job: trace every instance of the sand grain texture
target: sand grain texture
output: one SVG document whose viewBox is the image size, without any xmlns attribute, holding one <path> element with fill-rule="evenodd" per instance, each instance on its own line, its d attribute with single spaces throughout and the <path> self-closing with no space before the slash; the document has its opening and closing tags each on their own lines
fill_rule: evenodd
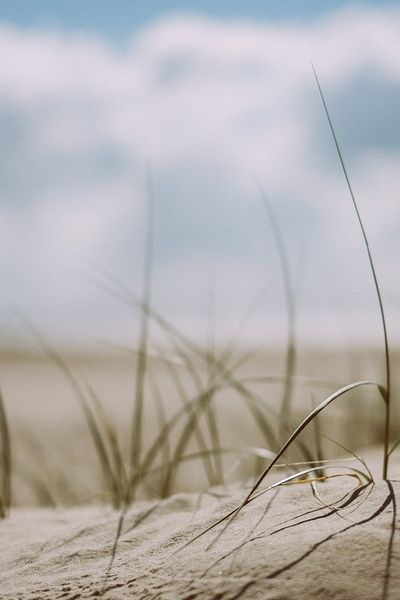
<svg viewBox="0 0 400 600">
<path fill-rule="evenodd" d="M 286 486 L 275 493 L 269 492 L 246 507 L 216 543 L 206 551 L 218 528 L 179 551 L 182 546 L 243 500 L 243 490 L 204 495 L 200 500 L 196 494 L 179 494 L 161 502 L 139 502 L 127 513 L 111 572 L 107 573 L 119 515 L 109 509 L 88 507 L 64 510 L 44 509 L 14 509 L 9 519 L 1 522 L 1 599 L 59 599 L 71 600 L 76 598 L 206 600 L 313 598 L 336 599 L 377 599 L 400 600 L 400 549 L 399 510 L 394 512 L 393 498 L 400 497 L 400 483 L 395 480 L 390 484 L 380 481 L 354 499 L 350 493 L 357 483 L 351 478 L 344 476 L 319 485 L 320 494 L 327 503 L 338 501 L 342 508 L 338 513 L 321 504 L 313 495 L 309 484 Z"/>
</svg>

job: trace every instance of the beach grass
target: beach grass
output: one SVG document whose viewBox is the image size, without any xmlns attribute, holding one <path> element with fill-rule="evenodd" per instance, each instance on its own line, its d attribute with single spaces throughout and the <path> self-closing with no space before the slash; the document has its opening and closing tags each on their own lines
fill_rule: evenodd
<svg viewBox="0 0 400 600">
<path fill-rule="evenodd" d="M 107 502 L 117 514 L 117 523 L 106 577 L 110 573 L 115 561 L 128 512 L 137 500 L 150 499 L 157 501 L 144 513 L 143 520 L 164 500 L 176 494 L 179 471 L 190 466 L 189 485 L 201 474 L 204 482 L 199 491 L 199 505 L 202 494 L 211 489 L 227 495 L 231 472 L 245 458 L 250 459 L 252 468 L 241 474 L 240 482 L 243 498 L 236 506 L 214 520 L 174 552 L 179 552 L 215 529 L 217 533 L 208 541 L 207 550 L 212 548 L 249 504 L 287 486 L 308 485 L 320 505 L 339 515 L 343 504 L 328 504 L 320 495 L 316 484 L 340 477 L 348 477 L 356 483 L 343 505 L 356 504 L 365 489 L 374 485 L 374 479 L 367 463 L 350 448 L 324 434 L 320 419 L 337 404 L 353 404 L 356 392 L 368 388 L 375 389 L 382 407 L 382 478 L 390 490 L 381 512 L 390 502 L 395 516 L 396 506 L 388 474 L 389 459 L 400 443 L 400 438 L 391 443 L 391 362 L 387 326 L 381 290 L 367 235 L 320 81 L 313 66 L 316 83 L 365 247 L 379 307 L 383 336 L 383 353 L 385 361 L 385 383 L 367 377 L 342 385 L 318 377 L 301 379 L 297 372 L 296 300 L 288 250 L 271 202 L 258 178 L 255 186 L 261 198 L 277 253 L 287 313 L 287 339 L 283 357 L 283 374 L 242 377 L 241 368 L 257 354 L 253 349 L 243 352 L 240 347 L 240 336 L 235 336 L 221 349 L 214 343 L 212 322 L 206 347 L 191 338 L 154 307 L 152 295 L 156 208 L 151 169 L 147 172 L 147 195 L 142 292 L 138 294 L 104 270 L 95 283 L 136 312 L 139 326 L 137 346 L 132 353 L 134 387 L 129 424 L 129 439 L 126 445 L 113 413 L 104 405 L 92 383 L 67 360 L 21 312 L 14 312 L 49 361 L 58 369 L 77 401 L 95 452 L 102 485 L 98 496 Z M 13 472 L 10 429 L 3 398 L 0 393 L 0 519 L 8 515 L 13 502 L 11 481 Z M 239 437 L 235 446 L 223 442 L 232 399 L 240 403 L 240 419 L 249 423 L 258 437 L 254 444 L 244 443 Z M 52 485 L 31 474 L 31 485 L 44 503 L 55 504 Z M 293 407 L 297 385 L 309 390 L 308 400 L 311 405 L 299 421 Z M 161 361 L 174 398 L 173 405 L 165 394 L 152 360 L 155 353 Z M 247 532 L 246 539 L 217 559 L 213 566 L 257 538 L 256 526 Z M 324 438 L 339 447 L 347 457 L 332 464 L 333 458 L 325 451 Z M 273 399 L 255 390 L 253 384 L 258 381 L 273 386 L 280 385 L 280 394 L 273 394 Z M 150 437 L 145 437 L 146 421 L 150 407 L 155 414 Z M 335 388 L 321 399 L 316 399 L 315 390 Z M 348 465 L 347 460 L 358 461 L 360 465 Z M 391 552 L 386 570 L 390 571 Z M 273 472 L 274 480 L 266 481 Z"/>
</svg>

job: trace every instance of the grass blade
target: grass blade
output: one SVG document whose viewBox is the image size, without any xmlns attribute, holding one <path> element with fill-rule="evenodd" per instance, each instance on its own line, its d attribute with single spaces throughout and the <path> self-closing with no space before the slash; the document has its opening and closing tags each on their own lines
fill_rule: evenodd
<svg viewBox="0 0 400 600">
<path fill-rule="evenodd" d="M 309 483 L 308 476 L 313 473 L 317 472 L 319 468 L 314 466 L 287 476 L 247 497 L 243 503 L 229 512 L 177 549 L 174 553 L 178 553 L 215 528 L 229 519 L 228 522 L 206 549 L 210 549 L 221 536 L 232 521 L 246 505 L 272 490 L 287 485 L 294 483 Z M 357 476 L 359 483 L 359 488 L 372 483 L 367 474 L 353 467 L 341 466 L 340 468 L 345 470 Z M 366 484 L 361 484 L 362 478 L 365 478 Z M 325 468 L 337 469 L 337 466 L 328 467 Z M 325 476 L 327 479 L 329 476 Z"/>
<path fill-rule="evenodd" d="M 273 466 L 276 464 L 279 459 L 298 436 L 317 415 L 333 402 L 343 395 L 354 389 L 364 386 L 371 385 L 378 388 L 383 398 L 385 398 L 385 390 L 378 384 L 372 381 L 366 380 L 355 382 L 341 388 L 324 400 L 305 417 L 281 448 L 272 462 L 268 466 L 260 476 L 247 497 L 247 500 L 251 496 L 268 474 Z"/>
<path fill-rule="evenodd" d="M 286 431 L 290 426 L 292 392 L 293 386 L 292 379 L 295 374 L 296 366 L 296 348 L 295 329 L 296 321 L 295 304 L 293 288 L 290 271 L 288 255 L 281 231 L 271 205 L 264 190 L 256 178 L 256 183 L 268 217 L 277 249 L 281 267 L 286 304 L 288 335 L 285 364 L 285 374 L 283 394 L 281 403 L 279 419 L 279 439 L 283 439 Z"/>
<path fill-rule="evenodd" d="M 170 377 L 177 391 L 178 398 L 179 398 L 188 420 L 186 425 L 181 433 L 181 436 L 177 443 L 173 454 L 174 460 L 167 472 L 165 479 L 165 483 L 162 495 L 164 497 L 168 495 L 170 487 L 172 483 L 175 471 L 174 462 L 178 460 L 180 455 L 186 446 L 192 434 L 194 435 L 200 452 L 207 450 L 207 445 L 199 425 L 198 416 L 200 405 L 191 401 L 188 395 L 175 366 L 169 363 L 166 367 Z M 197 390 L 197 397 L 200 398 L 206 393 L 201 383 L 194 365 L 187 354 L 181 356 L 186 363 L 187 368 Z M 209 454 L 202 455 L 204 468 L 210 486 L 212 486 L 218 483 Z M 214 389 L 212 386 L 207 389 Z"/>
<path fill-rule="evenodd" d="M 158 384 L 156 376 L 153 371 L 153 365 L 149 363 L 149 383 L 151 388 L 153 400 L 155 406 L 159 433 L 165 429 L 167 422 L 167 418 L 161 391 Z M 162 463 L 169 463 L 171 456 L 171 449 L 170 438 L 169 436 L 165 436 L 164 442 L 161 448 L 161 459 Z M 164 484 L 162 481 L 161 488 L 163 488 Z"/>
<path fill-rule="evenodd" d="M 131 441 L 131 472 L 133 472 L 139 467 L 142 442 L 144 393 L 146 369 L 148 336 L 149 322 L 149 314 L 145 311 L 141 312 L 139 344 L 136 366 L 136 373 L 135 396 L 134 408 L 132 418 Z M 142 301 L 147 307 L 150 303 L 154 244 L 154 204 L 153 183 L 150 169 L 148 175 L 147 216 L 146 244 L 145 255 L 143 285 L 143 294 Z"/>
<path fill-rule="evenodd" d="M 113 479 L 114 483 L 111 489 L 115 495 L 113 499 L 113 504 L 115 508 L 120 507 L 123 498 L 127 483 L 127 476 L 124 462 L 118 439 L 118 434 L 114 423 L 110 418 L 92 386 L 85 381 L 85 387 L 94 407 L 94 411 L 101 425 L 104 432 L 104 438 L 108 441 L 108 445 L 110 458 L 110 470 L 113 475 Z M 108 452 L 106 451 L 107 457 Z"/>
<path fill-rule="evenodd" d="M 11 504 L 11 483 L 12 473 L 11 444 L 8 423 L 2 394 L 0 389 L 0 428 L 1 450 L 0 460 L 1 472 L 0 508 L 0 518 L 4 518 L 8 514 Z"/>
<path fill-rule="evenodd" d="M 379 284 L 368 240 L 348 174 L 337 138 L 326 102 L 314 65 L 312 65 L 315 78 L 328 122 L 342 169 L 361 231 L 363 238 L 374 283 L 380 311 L 384 342 L 385 364 L 386 373 L 385 406 L 384 451 L 382 478 L 387 481 L 387 473 L 389 456 L 390 416 L 391 384 L 390 361 L 389 347 L 386 320 Z"/>
<path fill-rule="evenodd" d="M 317 415 L 333 402 L 343 395 L 354 389 L 365 386 L 370 385 L 378 388 L 384 400 L 386 391 L 378 384 L 372 381 L 365 380 L 352 383 L 341 388 L 324 400 L 313 410 L 307 415 L 290 436 L 286 442 L 261 474 L 241 504 L 231 513 L 222 518 L 219 522 L 224 521 L 230 517 L 231 518 L 219 534 L 216 539 L 220 537 L 239 512 L 248 504 L 263 481 L 281 457 L 305 428 L 309 425 Z M 312 470 L 317 470 L 321 467 L 313 467 Z"/>
</svg>

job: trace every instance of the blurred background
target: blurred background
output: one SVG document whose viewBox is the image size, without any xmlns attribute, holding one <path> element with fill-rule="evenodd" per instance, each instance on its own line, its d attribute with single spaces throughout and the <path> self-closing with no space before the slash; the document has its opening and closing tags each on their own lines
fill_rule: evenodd
<svg viewBox="0 0 400 600">
<path fill-rule="evenodd" d="M 17 307 L 54 341 L 79 347 L 96 344 L 95 338 L 129 343 L 138 330 L 131 311 L 93 283 L 105 273 L 140 294 L 142 277 L 147 164 L 151 165 L 156 210 L 154 270 L 152 301 L 157 309 L 192 336 L 205 338 L 211 312 L 216 337 L 223 338 L 245 319 L 247 340 L 285 344 L 286 312 L 279 259 L 270 226 L 255 180 L 261 184 L 278 220 L 287 249 L 297 309 L 298 338 L 306 343 L 379 343 L 381 334 L 377 304 L 363 244 L 311 69 L 313 60 L 326 96 L 376 262 L 393 340 L 399 340 L 399 185 L 400 13 L 396 2 L 286 1 L 150 1 L 62 0 L 52 4 L 41 0 L 3 0 L 0 9 L 0 125 L 1 129 L 0 274 L 2 285 L 0 312 L 1 346 L 25 345 L 26 337 L 9 310 Z"/>
<path fill-rule="evenodd" d="M 78 377 L 89 382 L 125 436 L 124 447 L 128 447 L 128 425 L 135 385 L 135 353 L 138 346 L 140 312 L 129 294 L 142 295 L 146 233 L 146 214 L 150 196 L 155 202 L 151 306 L 172 325 L 202 348 L 220 348 L 234 340 L 232 361 L 251 348 L 261 348 L 238 373 L 262 398 L 279 407 L 283 379 L 266 382 L 256 378 L 287 375 L 288 306 L 279 251 L 262 196 L 267 197 L 285 248 L 294 314 L 292 336 L 298 350 L 290 374 L 301 378 L 293 385 L 291 425 L 335 387 L 363 377 L 383 381 L 382 324 L 366 252 L 312 71 L 313 62 L 324 91 L 375 260 L 393 349 L 399 344 L 400 329 L 399 255 L 400 125 L 400 11 L 397 1 L 286 0 L 275 1 L 85 0 L 2 0 L 0 7 L 0 281 L 0 381 L 12 427 L 21 501 L 51 502 L 49 489 L 72 502 L 95 493 L 97 488 L 88 474 L 96 460 L 87 428 L 65 378 L 39 350 L 25 317 L 58 349 L 68 353 Z M 375 393 L 360 394 L 353 403 L 343 403 L 321 426 L 350 446 L 365 446 L 382 440 L 382 411 Z M 170 347 L 168 336 L 152 321 L 150 327 L 149 394 L 161 393 L 169 413 L 178 396 L 159 354 Z M 229 399 L 233 412 L 219 414 L 226 426 L 224 443 L 259 443 L 251 420 Z M 168 355 L 179 371 L 188 397 L 194 394 L 180 357 Z M 146 437 L 154 435 L 155 407 L 148 404 Z M 204 381 L 211 377 L 202 363 Z"/>
</svg>

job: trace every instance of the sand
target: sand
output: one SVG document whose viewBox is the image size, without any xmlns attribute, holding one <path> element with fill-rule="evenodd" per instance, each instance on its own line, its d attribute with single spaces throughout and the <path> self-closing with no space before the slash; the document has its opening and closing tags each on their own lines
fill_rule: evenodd
<svg viewBox="0 0 400 600">
<path fill-rule="evenodd" d="M 218 488 L 202 495 L 179 493 L 163 501 L 137 502 L 126 514 L 112 567 L 108 570 L 120 513 L 104 507 L 90 507 L 66 509 L 32 508 L 14 508 L 9 518 L 0 523 L 1 540 L 0 565 L 1 579 L 0 594 L 1 600 L 101 598 L 110 599 L 243 599 L 275 600 L 316 598 L 345 600 L 368 599 L 400 600 L 400 510 L 395 510 L 400 497 L 400 461 L 396 458 L 390 469 L 391 483 L 379 480 L 359 493 L 352 493 L 358 484 L 354 477 L 338 477 L 318 485 L 320 500 L 313 495 L 310 484 L 290 485 L 269 492 L 247 506 L 208 550 L 221 526 L 183 547 L 188 542 L 223 515 L 240 503 L 246 491 L 238 488 Z M 336 503 L 336 511 L 322 503 Z"/>
</svg>

